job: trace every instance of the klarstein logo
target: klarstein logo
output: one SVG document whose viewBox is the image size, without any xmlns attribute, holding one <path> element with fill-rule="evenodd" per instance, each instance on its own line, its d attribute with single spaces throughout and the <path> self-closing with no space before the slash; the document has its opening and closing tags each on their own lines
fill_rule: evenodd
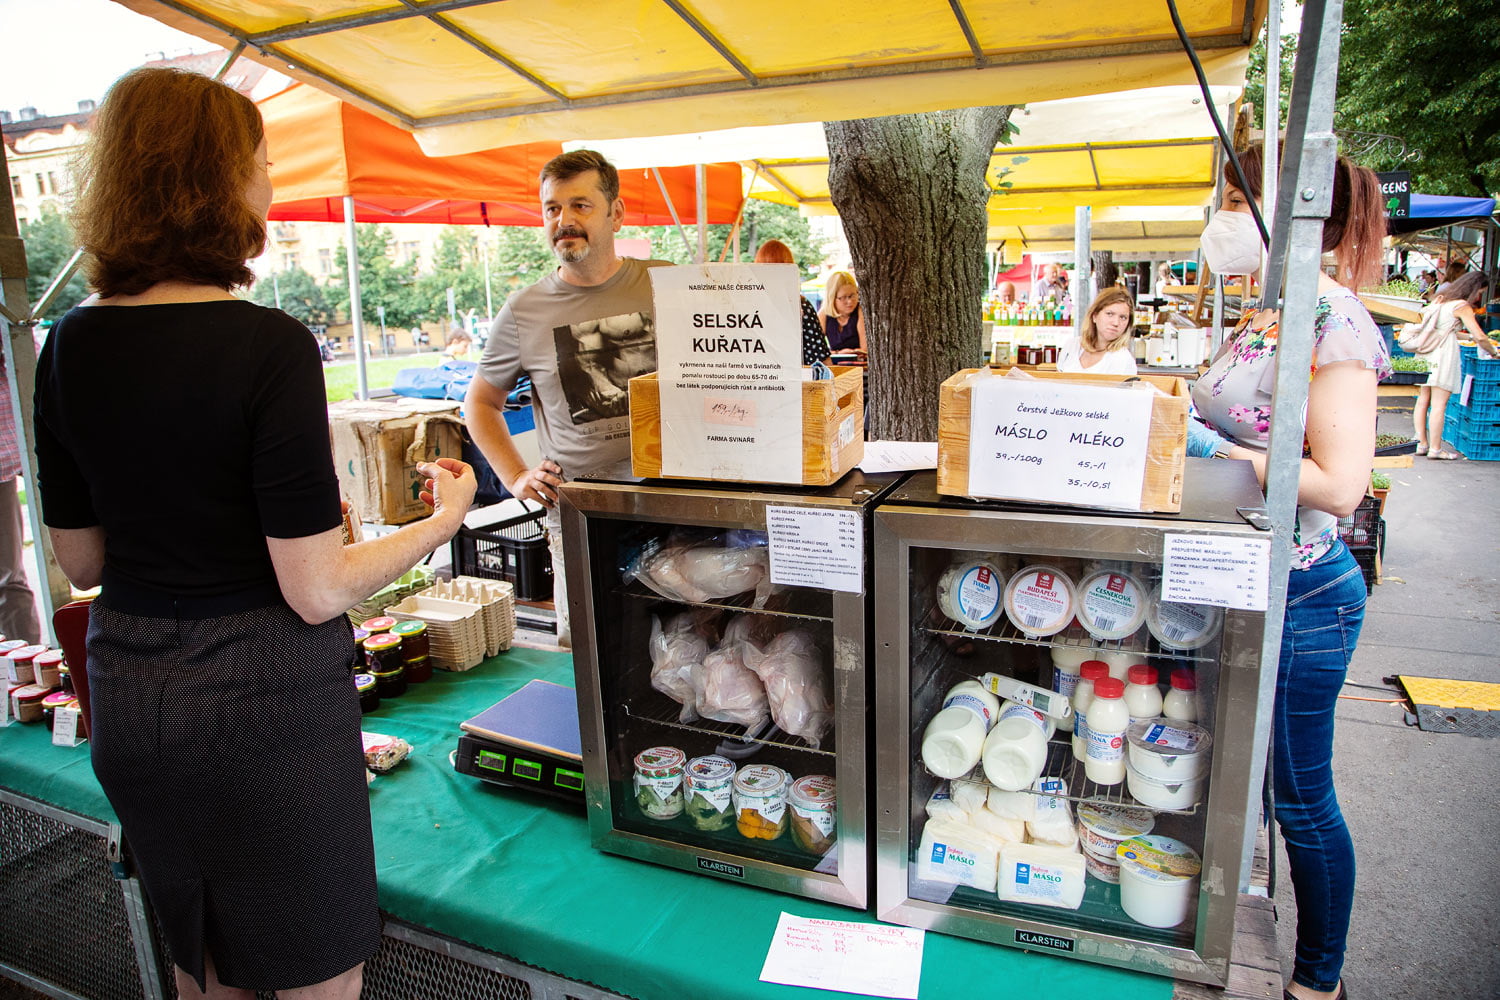
<svg viewBox="0 0 1500 1000">
<path fill-rule="evenodd" d="M 1031 947 L 1041 947 L 1070 953 L 1074 951 L 1075 942 L 1071 939 L 1017 929 L 1014 933 L 1015 944 Z"/>
<path fill-rule="evenodd" d="M 697 857 L 697 867 L 701 870 L 712 873 L 742 879 L 744 875 L 744 867 L 702 857 Z"/>
</svg>

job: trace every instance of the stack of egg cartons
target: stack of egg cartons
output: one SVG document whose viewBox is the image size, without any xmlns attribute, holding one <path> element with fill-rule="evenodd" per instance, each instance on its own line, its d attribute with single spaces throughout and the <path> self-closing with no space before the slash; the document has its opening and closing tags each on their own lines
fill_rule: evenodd
<svg viewBox="0 0 1500 1000">
<path fill-rule="evenodd" d="M 386 614 L 399 620 L 415 620 L 426 622 L 430 656 L 434 666 L 451 671 L 470 670 L 485 658 L 485 637 L 481 605 L 431 596 L 424 592 L 406 597 L 398 603 L 384 609 Z"/>
<path fill-rule="evenodd" d="M 357 624 L 369 619 L 386 613 L 386 609 L 413 594 L 425 589 L 431 585 L 435 574 L 430 567 L 418 565 L 409 570 L 396 580 L 357 605 L 348 612 L 351 619 Z"/>
<path fill-rule="evenodd" d="M 508 582 L 460 575 L 445 584 L 440 582 L 431 589 L 434 593 L 445 587 L 447 592 L 435 594 L 481 605 L 485 629 L 486 655 L 492 656 L 509 649 L 516 629 L 515 594 L 513 585 Z"/>
</svg>

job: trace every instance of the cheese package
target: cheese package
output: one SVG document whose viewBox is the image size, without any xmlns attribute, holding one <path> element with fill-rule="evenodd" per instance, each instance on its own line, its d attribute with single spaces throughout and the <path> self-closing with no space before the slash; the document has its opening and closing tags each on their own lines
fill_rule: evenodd
<svg viewBox="0 0 1500 1000">
<path fill-rule="evenodd" d="M 960 806 L 953 800 L 949 784 L 943 781 L 933 792 L 926 805 L 926 813 L 929 819 L 946 819 L 958 822 L 966 821 L 966 815 Z"/>
<path fill-rule="evenodd" d="M 1053 846 L 1032 844 L 1007 844 L 1001 849 L 998 879 L 998 897 L 1003 901 L 1075 909 L 1081 905 L 1085 891 L 1086 865 L 1081 853 Z"/>
<path fill-rule="evenodd" d="M 1033 819 L 1036 814 L 1036 796 L 1029 791 L 1008 791 L 997 788 L 991 788 L 986 801 L 986 809 L 997 817 L 1024 822 Z"/>
<path fill-rule="evenodd" d="M 1008 843 L 969 824 L 931 818 L 924 827 L 917 855 L 917 877 L 924 880 L 961 885 L 993 893 L 996 887 L 997 862 L 1001 849 Z"/>
<path fill-rule="evenodd" d="M 985 809 L 981 809 L 969 816 L 969 822 L 977 829 L 1007 842 L 1021 843 L 1026 841 L 1026 824 L 1021 820 L 1003 818 Z"/>
<path fill-rule="evenodd" d="M 1036 803 L 1034 817 L 1026 822 L 1029 842 L 1050 845 L 1075 850 L 1078 842 L 1071 809 L 1067 798 L 1068 790 L 1065 780 L 1060 777 L 1041 776 L 1034 785 Z"/>
<path fill-rule="evenodd" d="M 990 786 L 981 767 L 976 766 L 968 775 L 950 781 L 950 794 L 954 803 L 966 814 L 971 816 L 984 809 Z"/>
</svg>

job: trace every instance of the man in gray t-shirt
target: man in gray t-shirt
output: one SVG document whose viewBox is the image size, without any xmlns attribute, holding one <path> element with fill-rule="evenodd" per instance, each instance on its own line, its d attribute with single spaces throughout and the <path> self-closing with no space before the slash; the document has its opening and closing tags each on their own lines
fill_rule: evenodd
<svg viewBox="0 0 1500 1000">
<path fill-rule="evenodd" d="M 496 319 L 465 401 L 466 423 L 473 439 L 513 495 L 547 505 L 560 643 L 569 646 L 565 583 L 557 518 L 557 487 L 566 479 L 596 470 L 629 457 L 628 379 L 656 369 L 652 300 L 648 268 L 669 263 L 621 258 L 615 252 L 614 235 L 621 227 L 624 209 L 616 169 L 597 153 L 581 150 L 557 156 L 542 169 L 541 186 L 544 234 L 561 264 L 556 271 L 510 297 Z M 523 371 L 533 380 L 533 404 L 542 461 L 528 469 L 512 440 L 503 417 L 505 399 Z"/>
</svg>

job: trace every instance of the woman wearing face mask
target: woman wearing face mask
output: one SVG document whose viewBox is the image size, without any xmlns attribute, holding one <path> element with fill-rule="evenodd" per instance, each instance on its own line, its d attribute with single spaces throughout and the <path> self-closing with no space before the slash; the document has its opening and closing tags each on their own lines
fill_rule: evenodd
<svg viewBox="0 0 1500 1000">
<path fill-rule="evenodd" d="M 1366 590 L 1359 567 L 1337 534 L 1337 519 L 1352 512 L 1366 491 L 1373 462 L 1377 382 L 1390 368 L 1380 333 L 1353 291 L 1378 277 L 1385 221 L 1376 175 L 1341 157 L 1337 164 L 1331 212 L 1323 231 L 1323 250 L 1336 258 L 1338 281 L 1320 273 L 1297 513 L 1273 717 L 1272 750 L 1276 817 L 1286 845 L 1298 912 L 1296 956 L 1286 998 L 1345 998 L 1340 977 L 1353 898 L 1355 852 L 1333 788 L 1332 753 L 1334 709 L 1363 620 Z M 1263 484 L 1272 411 L 1278 313 L 1261 309 L 1246 315 L 1212 367 L 1195 385 L 1192 400 L 1210 428 L 1190 422 L 1189 454 L 1249 460 Z M 1202 243 L 1208 265 L 1219 274 L 1245 274 L 1260 267 L 1262 244 L 1246 197 L 1259 201 L 1263 154 L 1257 146 L 1238 156 L 1251 191 L 1240 191 L 1229 174 L 1220 210 L 1205 230 Z"/>
<path fill-rule="evenodd" d="M 1137 374 L 1137 366 L 1130 348 L 1134 314 L 1129 293 L 1116 287 L 1104 290 L 1093 301 L 1086 314 L 1079 334 L 1069 339 L 1059 351 L 1057 366 L 1058 372 L 1108 374 L 1130 376 Z"/>
</svg>

